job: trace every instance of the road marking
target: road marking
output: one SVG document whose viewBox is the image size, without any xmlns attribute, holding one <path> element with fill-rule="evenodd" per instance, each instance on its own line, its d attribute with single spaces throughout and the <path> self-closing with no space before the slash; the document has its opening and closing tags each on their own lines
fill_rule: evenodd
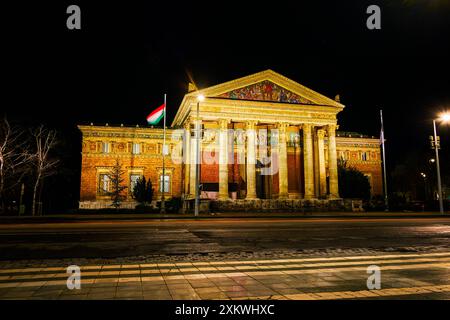
<svg viewBox="0 0 450 320">
<path fill-rule="evenodd" d="M 450 285 L 435 285 L 433 286 L 407 287 L 403 288 L 394 288 L 375 290 L 347 291 L 327 292 L 296 294 L 290 294 L 284 295 L 284 297 L 293 300 L 320 300 L 343 299 L 354 299 L 372 297 L 384 297 L 422 294 L 441 293 L 450 292 Z M 267 297 L 254 297 L 257 299 L 267 299 Z"/>
<path fill-rule="evenodd" d="M 450 252 L 442 253 L 385 255 L 375 256 L 354 256 L 326 258 L 283 259 L 240 261 L 190 262 L 180 263 L 128 264 L 108 266 L 88 266 L 82 269 L 82 285 L 109 284 L 107 289 L 115 292 L 115 288 L 128 283 L 137 287 L 160 287 L 165 290 L 171 290 L 173 299 L 178 297 L 175 293 L 186 287 L 195 292 L 196 288 L 194 284 L 202 281 L 215 284 L 223 291 L 234 285 L 243 286 L 248 294 L 242 299 L 287 299 L 316 300 L 339 299 L 387 298 L 395 296 L 441 293 L 450 293 L 450 285 L 433 285 L 429 283 L 399 276 L 394 280 L 391 275 L 386 277 L 386 284 L 393 282 L 404 287 L 374 290 L 340 291 L 329 291 L 309 293 L 293 293 L 288 290 L 290 281 L 309 281 L 310 275 L 321 280 L 311 282 L 312 287 L 320 287 L 329 281 L 335 288 L 325 287 L 329 290 L 338 290 L 342 282 L 340 276 L 345 272 L 350 272 L 349 277 L 356 281 L 365 280 L 367 264 L 379 264 L 383 271 L 390 270 L 398 271 L 407 270 L 438 270 L 445 274 L 450 267 Z M 66 288 L 67 276 L 63 267 L 40 268 L 4 269 L 0 281 L 0 289 L 8 291 L 0 297 L 7 298 L 10 289 L 12 293 L 16 287 L 20 290 L 35 292 L 41 288 Z M 19 274 L 20 270 L 34 270 L 32 274 Z M 272 296 L 261 295 L 269 291 L 273 291 Z M 232 294 L 219 297 L 234 299 Z M 16 274 L 7 274 L 7 270 L 16 272 Z M 308 283 L 301 291 L 308 290 Z M 305 275 L 305 277 L 295 277 L 295 275 Z M 355 290 L 363 287 L 356 285 Z M 252 288 L 251 283 L 258 286 Z M 39 273 L 47 271 L 51 273 Z"/>
<path fill-rule="evenodd" d="M 276 265 L 277 270 L 263 269 L 255 271 L 250 267 L 248 271 L 243 269 L 238 269 L 234 272 L 210 272 L 217 268 L 200 268 L 194 270 L 192 274 L 183 274 L 183 268 L 151 270 L 140 269 L 139 265 L 132 265 L 135 270 L 106 271 L 86 272 L 82 274 L 82 279 L 83 283 L 94 281 L 100 279 L 104 282 L 149 282 L 158 280 L 162 277 L 167 280 L 186 279 L 195 279 L 198 274 L 208 278 L 265 276 L 285 274 L 285 275 L 312 274 L 330 273 L 352 271 L 365 272 L 368 264 L 378 264 L 382 266 L 382 270 L 395 270 L 418 269 L 441 268 L 450 268 L 450 258 L 444 257 L 439 258 L 430 258 L 414 259 L 408 260 L 406 264 L 403 260 L 377 260 L 361 261 L 359 266 L 350 260 L 346 265 L 342 264 L 328 268 L 322 268 L 323 264 L 308 264 L 309 269 L 292 269 L 292 265 Z M 64 273 L 53 273 L 49 274 L 11 275 L 1 280 L 0 288 L 13 287 L 21 285 L 23 283 L 40 283 L 45 280 L 47 285 L 58 285 L 63 284 L 68 275 Z M 396 265 L 382 265 L 386 263 L 402 262 L 404 264 Z M 48 268 L 54 271 L 62 268 Z M 194 268 L 184 268 L 191 270 Z M 20 269 L 11 269 L 14 270 L 22 270 Z"/>
<path fill-rule="evenodd" d="M 407 254 L 392 255 L 350 256 L 323 258 L 310 258 L 288 259 L 256 260 L 248 260 L 203 262 L 192 262 L 193 267 L 185 267 L 177 263 L 134 264 L 110 265 L 90 265 L 81 267 L 81 271 L 94 270 L 104 271 L 102 269 L 118 269 L 123 270 L 130 269 L 130 271 L 140 267 L 148 268 L 165 267 L 163 270 L 179 269 L 183 271 L 189 271 L 198 270 L 194 267 L 209 267 L 213 266 L 218 268 L 218 266 L 225 267 L 246 265 L 253 266 L 258 265 L 288 263 L 283 266 L 289 266 L 293 267 L 296 262 L 295 267 L 305 267 L 326 266 L 381 263 L 399 263 L 435 261 L 431 257 L 439 258 L 441 261 L 447 257 L 450 258 L 450 252 L 443 252 L 441 253 Z M 43 267 L 39 268 L 28 268 L 0 269 L 0 274 L 22 273 L 31 272 L 60 271 L 65 272 L 65 268 L 61 267 Z M 325 261 L 324 263 L 298 264 L 298 262 L 320 262 Z M 397 258 L 409 258 L 404 260 L 400 260 Z M 421 257 L 418 259 L 409 259 L 415 257 Z M 352 262 L 346 260 L 361 260 Z M 337 261 L 332 263 L 328 261 Z M 258 268 L 264 268 L 262 265 Z"/>
<path fill-rule="evenodd" d="M 110 221 L 82 221 L 62 222 L 27 224 L 22 223 L 2 225 L 0 231 L 14 229 L 19 234 L 17 228 L 30 229 L 37 229 L 45 232 L 44 228 L 51 229 L 57 228 L 60 232 L 62 228 L 67 229 L 76 229 L 78 224 L 80 228 L 93 228 L 103 226 L 114 227 L 118 225 L 123 228 L 131 227 L 135 225 L 150 226 L 154 225 L 165 226 L 183 225 L 220 223 L 237 224 L 241 224 L 244 222 L 251 222 L 253 225 L 259 223 L 275 223 L 279 224 L 292 222 L 309 223 L 320 223 L 335 222 L 352 223 L 367 222 L 371 223 L 388 222 L 418 222 L 429 221 L 435 223 L 449 223 L 448 217 L 437 216 L 410 218 L 405 217 L 395 218 L 389 217 L 387 218 L 374 216 L 371 218 L 362 218 L 357 216 L 347 217 L 341 217 L 323 218 L 325 217 L 312 218 L 300 216 L 301 217 L 283 218 L 267 218 L 263 217 L 251 218 L 218 218 L 201 220 L 179 219 L 162 219 L 148 220 Z"/>
</svg>

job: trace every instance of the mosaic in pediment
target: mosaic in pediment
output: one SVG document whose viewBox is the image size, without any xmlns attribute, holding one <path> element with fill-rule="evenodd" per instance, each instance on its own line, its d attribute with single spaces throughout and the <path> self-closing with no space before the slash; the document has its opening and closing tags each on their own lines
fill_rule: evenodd
<svg viewBox="0 0 450 320">
<path fill-rule="evenodd" d="M 270 81 L 267 80 L 237 89 L 225 93 L 220 95 L 219 97 L 232 99 L 243 100 L 247 100 L 268 101 L 288 103 L 299 104 L 312 104 L 312 102 L 299 95 L 292 92 Z"/>
</svg>

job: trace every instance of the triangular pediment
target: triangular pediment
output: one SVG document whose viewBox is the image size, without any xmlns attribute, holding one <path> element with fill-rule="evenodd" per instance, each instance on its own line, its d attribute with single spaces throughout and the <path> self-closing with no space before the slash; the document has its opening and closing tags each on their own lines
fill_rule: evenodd
<svg viewBox="0 0 450 320">
<path fill-rule="evenodd" d="M 265 101 L 278 102 L 300 104 L 314 104 L 313 102 L 285 88 L 280 85 L 273 82 L 269 80 L 264 80 L 259 82 L 246 86 L 223 93 L 218 96 L 220 98 L 234 99 L 241 100 L 248 100 Z"/>
<path fill-rule="evenodd" d="M 249 100 L 273 102 L 278 102 L 296 104 L 325 105 L 343 108 L 344 106 L 338 102 L 308 88 L 284 76 L 269 69 L 264 71 L 230 81 L 190 93 L 186 96 L 196 96 L 201 94 L 208 98 L 216 98 L 242 100 Z"/>
<path fill-rule="evenodd" d="M 223 83 L 199 90 L 193 91 L 186 94 L 174 119 L 173 125 L 181 125 L 190 114 L 193 107 L 198 106 L 198 97 L 203 96 L 202 105 L 228 106 L 251 106 L 252 101 L 256 101 L 254 105 L 260 108 L 278 108 L 289 110 L 294 106 L 298 106 L 300 111 L 302 109 L 301 105 L 305 106 L 307 110 L 313 111 L 317 106 L 317 110 L 324 110 L 327 112 L 340 112 L 345 106 L 338 101 L 331 99 L 284 76 L 269 69 L 264 71 L 253 74 Z M 210 113 L 208 116 L 213 117 Z M 237 102 L 242 101 L 242 104 Z"/>
</svg>

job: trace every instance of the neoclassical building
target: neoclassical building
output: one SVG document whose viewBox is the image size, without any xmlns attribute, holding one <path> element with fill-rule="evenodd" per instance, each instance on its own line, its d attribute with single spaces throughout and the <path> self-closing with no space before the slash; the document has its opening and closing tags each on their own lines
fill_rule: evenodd
<svg viewBox="0 0 450 320">
<path fill-rule="evenodd" d="M 357 168 L 367 175 L 371 184 L 373 195 L 380 195 L 382 191 L 379 139 L 358 134 L 338 131 L 337 115 L 345 106 L 338 101 L 324 96 L 271 70 L 268 70 L 186 94 L 166 135 L 169 152 L 165 157 L 165 176 L 162 175 L 163 130 L 159 128 L 139 127 L 79 125 L 83 138 L 80 208 L 96 208 L 104 206 L 110 201 L 107 192 L 110 187 L 107 173 L 118 158 L 126 173 L 125 182 L 128 186 L 126 205 L 133 206 L 131 191 L 137 178 L 143 175 L 153 182 L 157 199 L 161 197 L 161 191 L 164 185 L 166 198 L 181 197 L 185 200 L 193 199 L 195 193 L 197 144 L 200 140 L 200 186 L 202 198 L 208 198 L 217 203 L 239 203 L 243 205 L 257 201 L 297 201 L 301 206 L 307 200 L 323 204 L 331 200 L 340 199 L 338 184 L 338 161 L 342 160 Z M 201 134 L 197 140 L 196 132 L 197 124 L 201 129 Z"/>
</svg>

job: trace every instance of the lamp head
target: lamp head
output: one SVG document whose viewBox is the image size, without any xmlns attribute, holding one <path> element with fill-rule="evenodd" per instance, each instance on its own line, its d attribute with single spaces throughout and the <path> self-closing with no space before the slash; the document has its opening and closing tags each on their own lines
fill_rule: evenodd
<svg viewBox="0 0 450 320">
<path fill-rule="evenodd" d="M 205 100 L 205 99 L 204 95 L 201 94 L 197 96 L 197 100 L 200 102 Z"/>
<path fill-rule="evenodd" d="M 444 112 L 446 113 L 441 113 L 439 119 L 440 120 L 443 122 L 450 122 L 450 112 Z"/>
</svg>

